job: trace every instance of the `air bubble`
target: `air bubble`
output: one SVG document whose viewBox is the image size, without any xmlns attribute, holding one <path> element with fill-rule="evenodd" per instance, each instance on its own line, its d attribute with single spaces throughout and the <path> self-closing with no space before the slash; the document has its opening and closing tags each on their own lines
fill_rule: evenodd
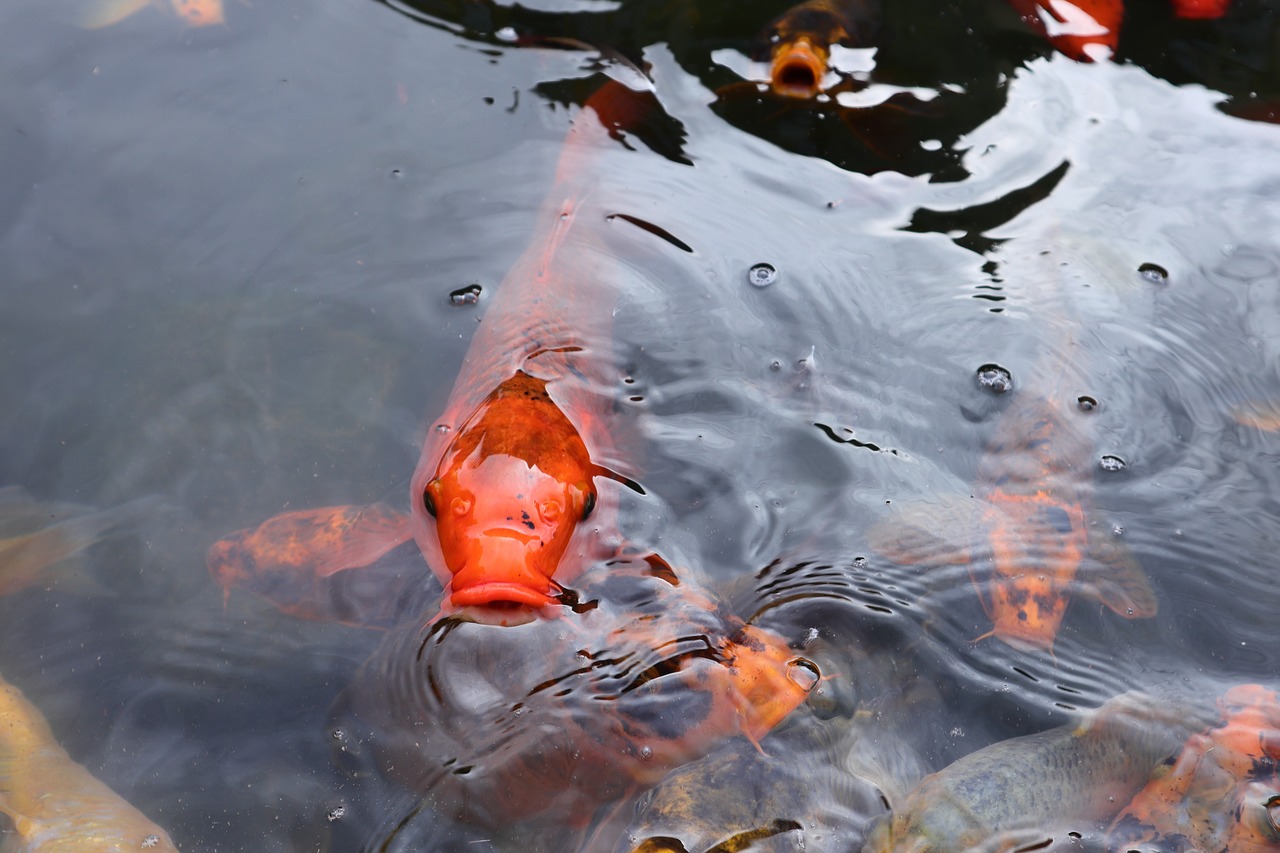
<svg viewBox="0 0 1280 853">
<path fill-rule="evenodd" d="M 158 847 L 160 843 L 160 839 L 158 835 L 154 834 L 150 834 L 143 838 L 139 846 L 145 849 Z"/>
<path fill-rule="evenodd" d="M 518 40 L 518 34 L 514 27 L 504 26 L 494 33 L 495 40 L 506 43 L 516 43 Z"/>
<path fill-rule="evenodd" d="M 1007 369 L 995 364 L 985 364 L 978 369 L 977 376 L 978 386 L 995 394 L 1004 394 L 1013 388 L 1013 382 L 1011 374 Z"/>
<path fill-rule="evenodd" d="M 462 288 L 452 291 L 449 296 L 450 303 L 455 306 L 470 306 L 478 303 L 482 290 L 481 285 L 473 283 Z"/>
<path fill-rule="evenodd" d="M 1103 471 L 1114 472 L 1123 470 L 1126 466 L 1125 460 L 1119 456 L 1107 454 L 1101 457 L 1099 464 Z"/>
<path fill-rule="evenodd" d="M 346 812 L 346 807 L 343 805 L 338 805 L 328 810 L 326 814 L 326 818 L 329 822 L 333 822 L 339 820 L 345 816 Z"/>
<path fill-rule="evenodd" d="M 435 426 L 434 431 L 438 434 L 443 435 L 447 434 L 451 431 L 451 427 L 446 424 L 439 424 Z"/>
<path fill-rule="evenodd" d="M 1167 283 L 1169 276 L 1168 270 L 1159 265 L 1150 262 L 1141 264 L 1137 269 L 1142 278 L 1153 284 L 1163 284 Z"/>
<path fill-rule="evenodd" d="M 762 262 L 754 265 L 748 270 L 748 282 L 754 286 L 761 288 L 766 287 L 772 284 L 777 280 L 778 274 L 776 268 L 768 263 Z"/>
</svg>

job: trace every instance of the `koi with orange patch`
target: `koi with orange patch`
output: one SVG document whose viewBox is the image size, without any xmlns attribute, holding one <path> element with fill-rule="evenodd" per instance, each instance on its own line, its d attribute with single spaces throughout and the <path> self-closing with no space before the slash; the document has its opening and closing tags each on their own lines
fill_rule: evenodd
<svg viewBox="0 0 1280 853">
<path fill-rule="evenodd" d="M 1008 0 L 1024 22 L 1048 39 L 1058 51 L 1077 61 L 1092 62 L 1115 56 L 1124 16 L 1124 0 Z M 1231 0 L 1171 0 L 1176 16 L 1190 19 L 1205 19 L 1222 17 L 1228 10 Z"/>
<path fill-rule="evenodd" d="M 463 607 L 487 608 L 496 619 L 521 618 L 557 602 L 561 584 L 590 564 L 616 552 L 617 543 L 609 540 L 615 523 L 616 490 L 598 485 L 600 480 L 628 481 L 598 463 L 617 463 L 608 425 L 616 372 L 611 372 L 610 327 L 620 265 L 597 237 L 605 217 L 584 207 L 594 184 L 585 166 L 593 150 L 603 147 L 637 94 L 612 81 L 591 97 L 569 134 L 550 198 L 540 214 L 540 234 L 508 273 L 473 339 L 445 411 L 428 432 L 410 487 L 410 516 L 383 507 L 336 507 L 289 512 L 216 543 L 208 554 L 208 568 L 224 589 L 240 585 L 271 598 L 259 581 L 294 576 L 304 587 L 342 572 L 372 565 L 379 557 L 412 538 L 444 587 L 444 612 Z M 297 602 L 292 612 L 307 616 L 305 602 Z"/>
<path fill-rule="evenodd" d="M 905 507 L 867 531 L 871 547 L 899 562 L 931 566 L 966 565 L 994 629 L 988 633 L 1017 648 L 1050 650 L 1073 594 L 1098 601 L 1124 618 L 1152 618 L 1159 608 L 1155 594 L 1139 564 L 1110 531 L 1090 523 L 1094 448 L 1083 423 L 1097 402 L 1066 390 L 1074 382 L 1072 356 L 1078 349 L 1079 327 L 1060 306 L 1048 326 L 1058 326 L 1061 340 L 1031 373 L 1027 390 L 1014 390 L 1015 398 L 1001 417 L 977 468 L 981 489 L 977 499 L 951 495 L 932 503 Z M 1060 265 L 1059 273 L 1081 261 L 1090 287 L 1107 279 L 1108 271 L 1093 265 L 1093 258 L 1083 253 Z M 1062 288 L 1042 292 L 1045 307 L 1054 308 Z M 1034 280 L 1044 276 L 1043 270 L 1029 273 Z"/>
<path fill-rule="evenodd" d="M 225 24 L 223 0 L 102 0 L 91 7 L 80 22 L 81 26 L 87 29 L 98 29 L 114 25 L 151 6 L 179 18 L 185 27 L 201 27 Z"/>
<path fill-rule="evenodd" d="M 7 853 L 120 853 L 142 850 L 176 853 L 177 849 L 166 832 L 73 760 L 57 742 L 44 716 L 17 688 L 0 678 L 0 815 L 8 819 L 12 834 L 0 831 L 0 849 Z"/>
<path fill-rule="evenodd" d="M 1120 853 L 1131 851 L 1221 851 L 1225 853 L 1271 853 L 1280 849 L 1280 700 L 1276 692 L 1256 684 L 1242 684 L 1227 690 L 1217 703 L 1221 716 L 1218 725 L 1190 737 L 1172 765 L 1134 797 L 1109 830 L 1109 849 Z"/>
<path fill-rule="evenodd" d="M 817 667 L 772 630 L 744 623 L 714 599 L 683 582 L 657 558 L 610 561 L 583 576 L 573 619 L 532 621 L 504 627 L 474 622 L 461 613 L 426 625 L 414 622 L 392 633 L 361 669 L 334 706 L 340 749 L 419 794 L 442 816 L 484 827 L 508 827 L 524 820 L 559 828 L 584 828 L 595 812 L 659 781 L 671 770 L 705 755 L 727 738 L 741 736 L 757 744 L 805 699 L 821 679 Z"/>
</svg>

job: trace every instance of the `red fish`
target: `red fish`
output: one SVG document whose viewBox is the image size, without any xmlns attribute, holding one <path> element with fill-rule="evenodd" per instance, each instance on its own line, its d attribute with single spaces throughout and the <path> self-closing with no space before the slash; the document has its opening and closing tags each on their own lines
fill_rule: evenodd
<svg viewBox="0 0 1280 853">
<path fill-rule="evenodd" d="M 593 186 L 584 164 L 618 122 L 629 89 L 611 82 L 591 98 L 569 134 L 550 198 L 540 214 L 540 233 L 507 275 L 473 339 L 445 411 L 427 435 L 410 488 L 410 517 L 381 506 L 314 509 L 287 513 L 215 543 L 208 555 L 208 567 L 222 587 L 241 586 L 268 596 L 282 577 L 292 576 L 302 587 L 369 564 L 412 537 L 445 588 L 444 610 L 478 606 L 527 612 L 556 603 L 560 584 L 617 548 L 602 535 L 612 530 L 615 498 L 598 480 L 618 477 L 595 463 L 615 460 L 607 422 L 610 414 L 609 330 L 618 268 L 592 237 L 600 230 L 583 221 L 583 204 Z M 292 608 L 299 615 L 310 615 L 305 599 Z"/>
<path fill-rule="evenodd" d="M 1280 700 L 1276 692 L 1256 684 L 1243 684 L 1230 688 L 1218 701 L 1221 723 L 1189 738 L 1173 765 L 1139 791 L 1110 829 L 1109 848 L 1114 851 L 1165 849 L 1188 849 L 1237 853 L 1272 853 L 1280 849 Z"/>
<path fill-rule="evenodd" d="M 1123 0 L 1018 0 L 1009 1 L 1026 23 L 1048 39 L 1058 51 L 1078 61 L 1096 61 L 1114 56 L 1118 44 L 1124 12 Z"/>
<path fill-rule="evenodd" d="M 1062 53 L 1078 61 L 1096 61 L 1114 56 L 1118 45 L 1124 13 L 1123 0 L 1008 0 L 1024 21 L 1044 36 Z M 1178 17 L 1202 19 L 1223 17 L 1228 10 L 1231 0 L 1170 0 Z"/>
</svg>

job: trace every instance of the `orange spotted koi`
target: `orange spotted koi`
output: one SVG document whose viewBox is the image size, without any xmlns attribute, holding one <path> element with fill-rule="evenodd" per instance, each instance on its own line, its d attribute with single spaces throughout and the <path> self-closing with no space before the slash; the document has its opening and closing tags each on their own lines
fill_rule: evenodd
<svg viewBox="0 0 1280 853">
<path fill-rule="evenodd" d="M 1280 849 L 1280 699 L 1275 691 L 1256 684 L 1244 684 L 1229 688 L 1217 702 L 1221 717 L 1218 725 L 1190 737 L 1175 760 L 1134 797 L 1109 829 L 1109 849 L 1118 853 L 1152 850 L 1200 850 L 1233 853 L 1272 853 Z"/>
</svg>

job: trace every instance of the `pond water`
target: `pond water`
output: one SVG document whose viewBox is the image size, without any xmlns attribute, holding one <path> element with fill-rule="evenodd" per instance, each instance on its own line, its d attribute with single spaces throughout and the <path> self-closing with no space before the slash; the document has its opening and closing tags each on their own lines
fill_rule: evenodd
<svg viewBox="0 0 1280 853">
<path fill-rule="evenodd" d="M 194 851 L 614 849 L 568 829 L 527 838 L 446 822 L 390 781 L 334 764 L 331 705 L 383 641 L 381 632 L 292 618 L 241 590 L 225 595 L 204 567 L 212 542 L 289 509 L 382 501 L 403 509 L 424 433 L 441 413 L 478 322 L 531 239 L 569 127 L 589 94 L 627 61 L 647 68 L 655 110 L 591 160 L 593 203 L 622 216 L 601 227 L 646 263 L 621 292 L 613 318 L 617 428 L 641 491 L 622 491 L 619 525 L 626 541 L 650 549 L 836 674 L 818 692 L 880 697 L 888 741 L 930 771 L 990 743 L 1052 727 L 1133 688 L 1211 702 L 1233 683 L 1280 684 L 1274 571 L 1280 491 L 1280 126 L 1280 6 L 1241 0 L 1222 21 L 1177 21 L 1162 0 L 1130 0 L 1117 61 L 1081 65 L 1057 54 L 998 0 L 887 3 L 849 97 L 790 102 L 745 86 L 760 30 L 786 3 L 537 0 L 529 5 L 438 0 L 227 3 L 225 25 L 189 29 L 156 6 L 103 29 L 77 27 L 88 7 L 71 0 L 10 0 L 0 11 L 0 354 L 0 486 L 20 486 L 36 499 L 103 508 L 152 499 L 89 550 L 81 585 L 52 578 L 0 598 L 0 672 L 40 707 L 68 752 Z M 1152 618 L 1127 618 L 1075 594 L 1050 650 L 987 638 L 985 538 L 947 525 L 1002 489 L 999 456 L 1033 429 L 1039 405 L 1072 424 L 1072 488 L 1084 496 L 1089 530 L 1131 553 L 1159 603 Z M 938 688 L 926 714 L 895 707 L 890 698 L 904 673 Z M 805 754 L 782 730 L 769 760 L 810 763 L 815 790 L 834 753 Z"/>
</svg>

